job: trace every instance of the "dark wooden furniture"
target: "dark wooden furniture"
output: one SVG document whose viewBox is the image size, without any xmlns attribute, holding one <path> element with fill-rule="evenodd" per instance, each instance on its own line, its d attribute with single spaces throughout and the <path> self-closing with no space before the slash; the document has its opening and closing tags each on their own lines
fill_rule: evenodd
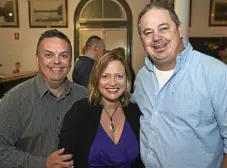
<svg viewBox="0 0 227 168">
<path fill-rule="evenodd" d="M 218 59 L 220 59 L 218 54 L 220 50 L 222 50 L 223 46 L 225 48 L 227 45 L 227 38 L 225 37 L 190 37 L 189 40 L 192 45 L 194 49 L 206 54 L 214 57 Z"/>
<path fill-rule="evenodd" d="M 12 88 L 17 85 L 35 76 L 37 72 L 38 71 L 29 71 L 27 72 L 23 72 L 11 74 L 7 74 L 0 78 L 0 99 Z"/>
</svg>

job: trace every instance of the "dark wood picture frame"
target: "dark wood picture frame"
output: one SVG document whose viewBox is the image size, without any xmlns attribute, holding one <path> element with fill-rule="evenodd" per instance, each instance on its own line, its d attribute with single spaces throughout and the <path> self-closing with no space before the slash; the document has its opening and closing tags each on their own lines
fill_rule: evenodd
<svg viewBox="0 0 227 168">
<path fill-rule="evenodd" d="M 19 27 L 18 10 L 18 0 L 14 0 L 10 1 L 5 0 L 5 2 L 4 0 L 0 7 L 0 27 Z"/>
<path fill-rule="evenodd" d="M 41 28 L 54 27 L 68 27 L 68 1 L 66 0 L 29 0 L 28 4 L 29 10 L 29 23 L 31 28 L 35 28 L 39 27 Z"/>
<path fill-rule="evenodd" d="M 158 0 L 161 1 L 172 4 L 174 8 L 174 1 L 176 0 Z M 150 0 L 151 4 L 153 1 L 157 1 L 155 0 Z"/>
<path fill-rule="evenodd" d="M 227 0 L 210 0 L 210 4 L 209 21 L 209 26 L 227 26 Z"/>
</svg>

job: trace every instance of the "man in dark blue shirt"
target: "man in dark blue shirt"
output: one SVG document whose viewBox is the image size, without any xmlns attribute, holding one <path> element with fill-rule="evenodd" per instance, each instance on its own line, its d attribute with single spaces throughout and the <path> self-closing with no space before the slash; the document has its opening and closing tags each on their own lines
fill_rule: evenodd
<svg viewBox="0 0 227 168">
<path fill-rule="evenodd" d="M 85 47 L 84 56 L 80 56 L 76 61 L 72 76 L 73 82 L 83 86 L 86 87 L 88 87 L 88 83 L 90 74 L 92 70 L 92 68 L 97 57 L 102 54 L 105 49 L 105 46 L 103 41 L 104 40 L 97 36 L 90 36 L 87 41 L 85 45 Z"/>
</svg>

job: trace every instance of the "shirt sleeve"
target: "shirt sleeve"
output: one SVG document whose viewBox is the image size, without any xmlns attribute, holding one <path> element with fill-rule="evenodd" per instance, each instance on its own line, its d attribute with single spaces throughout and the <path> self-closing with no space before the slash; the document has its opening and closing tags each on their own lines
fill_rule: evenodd
<svg viewBox="0 0 227 168">
<path fill-rule="evenodd" d="M 80 158 L 77 157 L 77 152 L 81 150 L 78 147 L 78 145 L 81 146 L 79 145 L 83 146 L 83 145 L 78 143 L 80 138 L 76 135 L 80 135 L 81 132 L 79 130 L 82 128 L 81 123 L 83 119 L 81 117 L 83 114 L 81 110 L 85 107 L 78 107 L 76 103 L 69 109 L 69 110 L 65 116 L 64 119 L 60 134 L 59 140 L 58 149 L 64 148 L 65 149 L 64 152 L 66 154 L 71 154 L 73 155 L 72 159 L 74 162 L 74 167 L 77 164 L 78 160 L 79 159 L 80 159 L 82 155 L 82 159 L 84 155 L 85 154 L 81 154 L 80 157 Z"/>
<path fill-rule="evenodd" d="M 81 79 L 81 85 L 87 88 L 88 86 L 90 74 L 91 74 L 92 68 L 88 67 L 83 71 L 83 73 Z"/>
<path fill-rule="evenodd" d="M 19 95 L 15 97 L 15 94 L 11 94 L 11 92 L 8 92 L 6 96 L 1 100 L 0 105 L 0 167 L 3 168 L 21 167 L 26 168 L 45 168 L 46 162 L 46 158 L 39 156 L 33 156 L 27 152 L 25 152 L 17 148 L 16 149 L 16 143 L 19 147 L 19 144 L 17 144 L 20 139 L 22 135 L 22 131 L 23 131 L 21 119 L 22 117 L 20 112 L 23 110 Z"/>
<path fill-rule="evenodd" d="M 215 78 L 210 79 L 210 83 L 211 81 L 213 84 L 211 89 L 210 87 L 210 91 L 214 92 L 209 94 L 213 95 L 212 96 L 212 100 L 215 113 L 215 117 L 217 121 L 221 136 L 223 138 L 224 142 L 224 153 L 226 153 L 227 155 L 227 66 L 223 64 L 224 65 L 219 65 L 219 69 L 214 72 L 213 77 L 215 76 Z"/>
<path fill-rule="evenodd" d="M 89 65 L 80 66 L 80 68 L 74 68 L 72 75 L 73 82 L 83 86 L 87 88 L 88 86 L 89 79 L 92 69 L 92 65 L 88 64 Z"/>
<path fill-rule="evenodd" d="M 72 149 L 73 149 L 71 145 L 75 143 L 77 141 L 75 140 L 73 135 L 74 135 L 77 129 L 79 124 L 77 123 L 80 123 L 79 118 L 81 118 L 82 117 L 78 116 L 78 113 L 81 113 L 81 108 L 78 108 L 77 104 L 75 103 L 69 110 L 65 116 L 63 122 L 63 123 L 60 134 L 58 149 L 65 148 L 65 149 L 64 153 L 68 154 L 72 154 L 71 148 Z"/>
<path fill-rule="evenodd" d="M 131 97 L 130 101 L 135 104 L 138 104 L 137 99 L 137 95 L 139 91 L 138 91 L 141 87 L 139 74 L 139 72 L 136 76 L 134 83 L 134 91 Z"/>
</svg>

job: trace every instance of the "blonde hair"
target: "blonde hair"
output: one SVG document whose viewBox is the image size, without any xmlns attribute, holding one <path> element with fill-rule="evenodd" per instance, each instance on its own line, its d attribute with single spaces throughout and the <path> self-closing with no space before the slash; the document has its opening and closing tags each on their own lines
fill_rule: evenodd
<svg viewBox="0 0 227 168">
<path fill-rule="evenodd" d="M 116 47 L 118 48 L 114 48 L 112 51 L 120 55 L 125 59 L 126 59 L 125 50 L 123 47 Z"/>
<path fill-rule="evenodd" d="M 99 84 L 101 76 L 109 64 L 111 62 L 116 60 L 121 62 L 123 65 L 125 69 L 126 77 L 126 88 L 124 92 L 120 97 L 120 102 L 122 107 L 126 106 L 129 103 L 131 95 L 130 96 L 131 82 L 131 77 L 129 68 L 127 63 L 125 59 L 120 55 L 119 54 L 112 51 L 105 51 L 102 55 L 98 57 L 98 58 L 95 62 L 94 67 L 93 65 L 92 71 L 90 75 L 88 87 L 88 95 L 89 103 L 92 104 L 96 105 L 97 103 L 101 103 L 101 98 L 102 96 L 99 90 Z"/>
</svg>

